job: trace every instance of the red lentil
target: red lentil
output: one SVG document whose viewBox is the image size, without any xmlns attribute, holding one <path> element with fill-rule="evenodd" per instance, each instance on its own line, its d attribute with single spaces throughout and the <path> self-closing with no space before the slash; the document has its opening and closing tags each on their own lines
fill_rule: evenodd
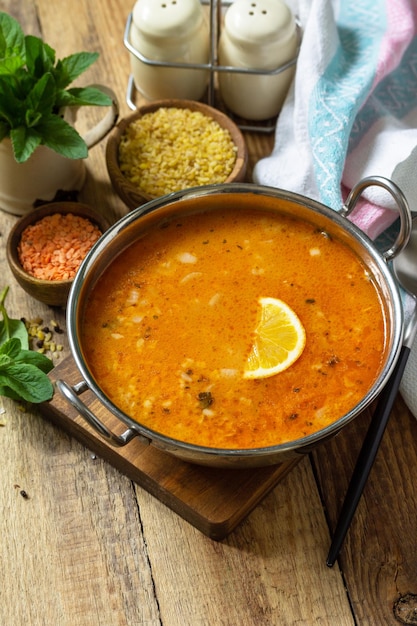
<svg viewBox="0 0 417 626">
<path fill-rule="evenodd" d="M 73 279 L 82 261 L 87 253 L 102 234 L 98 227 L 87 219 L 70 213 L 61 215 L 57 213 L 43 218 L 23 231 L 18 246 L 18 256 L 23 269 L 35 278 L 54 281 Z"/>
</svg>

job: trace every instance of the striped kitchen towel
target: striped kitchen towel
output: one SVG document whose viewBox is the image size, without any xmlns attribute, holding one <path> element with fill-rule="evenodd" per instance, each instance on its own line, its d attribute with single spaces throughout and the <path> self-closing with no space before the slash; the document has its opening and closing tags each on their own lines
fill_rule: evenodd
<svg viewBox="0 0 417 626">
<path fill-rule="evenodd" d="M 286 0 L 300 22 L 303 36 L 294 80 L 277 122 L 273 153 L 256 163 L 253 176 L 255 182 L 297 192 L 320 201 L 332 208 L 339 209 L 351 186 L 367 175 L 382 175 L 396 182 L 403 191 L 413 211 L 417 211 L 417 0 Z M 373 186 L 368 189 L 354 210 L 350 218 L 372 238 L 377 237 L 398 217 L 392 199 L 383 189 Z"/>
</svg>

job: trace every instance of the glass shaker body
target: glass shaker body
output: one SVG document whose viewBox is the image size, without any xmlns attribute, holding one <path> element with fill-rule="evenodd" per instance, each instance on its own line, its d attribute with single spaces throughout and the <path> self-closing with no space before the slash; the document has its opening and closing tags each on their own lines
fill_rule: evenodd
<svg viewBox="0 0 417 626">
<path fill-rule="evenodd" d="M 130 40 L 134 48 L 147 59 L 160 62 L 204 64 L 209 63 L 209 30 L 199 0 L 137 0 L 133 10 Z M 149 100 L 173 98 L 198 100 L 202 98 L 207 87 L 209 76 L 208 70 L 155 66 L 142 61 L 131 53 L 131 65 L 135 86 L 142 95 Z"/>
<path fill-rule="evenodd" d="M 279 0 L 235 0 L 225 14 L 224 26 L 219 40 L 219 65 L 270 71 L 277 68 L 292 60 L 297 55 L 298 41 L 295 19 L 287 5 Z M 282 72 L 275 74 L 257 74 L 230 72 L 219 72 L 219 88 L 224 103 L 234 113 L 249 120 L 265 120 L 279 113 L 295 72 L 295 64 Z"/>
</svg>

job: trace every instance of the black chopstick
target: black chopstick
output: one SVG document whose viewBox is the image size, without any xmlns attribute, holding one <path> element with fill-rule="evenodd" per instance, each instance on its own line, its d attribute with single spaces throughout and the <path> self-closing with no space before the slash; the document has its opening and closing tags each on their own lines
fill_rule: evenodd
<svg viewBox="0 0 417 626">
<path fill-rule="evenodd" d="M 337 559 L 344 540 L 357 507 L 376 456 L 391 413 L 392 408 L 396 397 L 411 349 L 407 346 L 402 346 L 398 360 L 390 378 L 381 392 L 367 432 L 360 451 L 345 497 L 330 547 L 326 563 L 328 567 L 332 567 Z"/>
</svg>

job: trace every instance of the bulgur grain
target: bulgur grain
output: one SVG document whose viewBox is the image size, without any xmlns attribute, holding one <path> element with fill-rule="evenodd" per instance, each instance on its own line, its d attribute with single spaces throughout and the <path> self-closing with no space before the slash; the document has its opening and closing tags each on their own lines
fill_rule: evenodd
<svg viewBox="0 0 417 626">
<path fill-rule="evenodd" d="M 119 164 L 122 172 L 126 178 L 144 192 L 154 197 L 196 186 L 224 182 L 232 171 L 236 161 L 237 149 L 228 130 L 223 128 L 214 120 L 198 111 L 173 107 L 161 107 L 155 111 L 144 115 L 129 125 L 122 137 L 119 148 Z"/>
</svg>

